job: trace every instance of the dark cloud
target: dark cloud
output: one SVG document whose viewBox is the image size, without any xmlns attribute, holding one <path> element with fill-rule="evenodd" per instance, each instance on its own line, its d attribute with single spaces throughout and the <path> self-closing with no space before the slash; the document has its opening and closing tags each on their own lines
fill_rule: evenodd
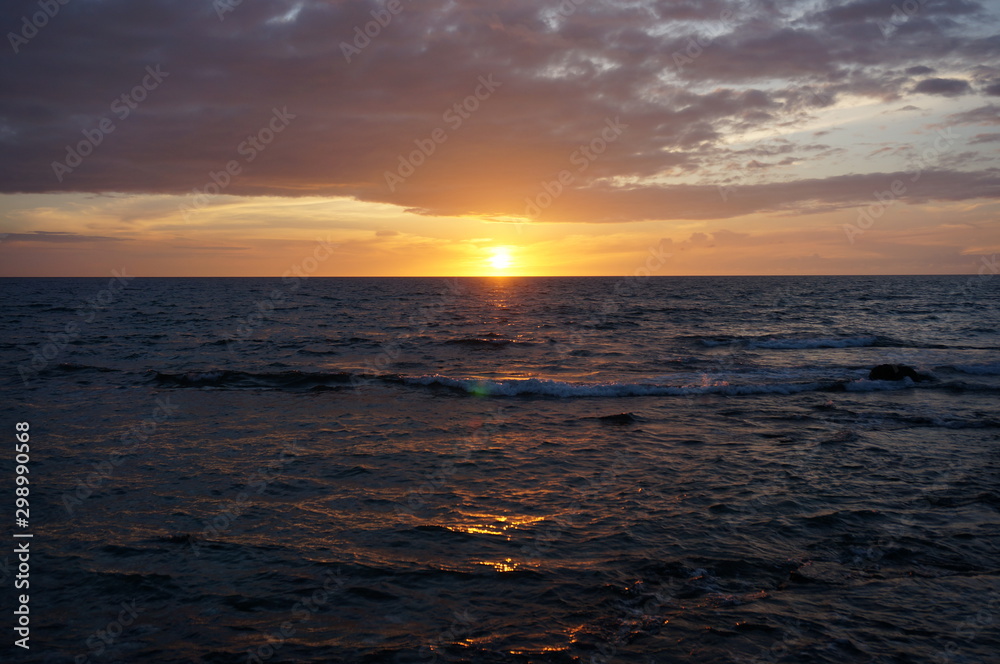
<svg viewBox="0 0 1000 664">
<path fill-rule="evenodd" d="M 1000 107 L 993 104 L 988 104 L 971 110 L 949 115 L 948 118 L 953 124 L 979 124 L 983 125 L 1000 124 Z"/>
<path fill-rule="evenodd" d="M 988 96 L 1000 96 L 1000 67 L 985 65 L 981 64 L 972 68 L 970 73 L 973 80 L 979 88 L 981 93 Z"/>
<path fill-rule="evenodd" d="M 814 117 L 849 94 L 892 101 L 916 92 L 950 96 L 971 91 L 967 80 L 911 78 L 934 71 L 926 63 L 949 62 L 949 70 L 971 71 L 1000 55 L 1000 41 L 989 36 L 970 39 L 963 25 L 984 10 L 979 3 L 949 0 L 921 3 L 921 11 L 884 29 L 893 7 L 882 0 L 829 3 L 716 0 L 581 4 L 561 15 L 557 4 L 522 0 L 419 3 L 406 1 L 385 27 L 370 23 L 385 4 L 380 0 L 258 0 L 240 3 L 219 17 L 219 3 L 171 0 L 67 2 L 45 27 L 0 62 L 0 192 L 62 191 L 185 194 L 208 188 L 235 195 L 346 196 L 439 214 L 520 215 L 530 199 L 615 121 L 627 126 L 567 187 L 576 202 L 561 199 L 540 219 L 567 218 L 562 208 L 592 222 L 664 217 L 675 203 L 686 216 L 700 218 L 816 202 L 840 206 L 845 184 L 836 178 L 773 183 L 722 205 L 710 185 L 689 184 L 756 161 L 770 174 L 797 163 L 808 150 L 791 144 L 780 158 L 746 154 L 728 146 L 733 136 L 772 131 Z M 38 11 L 36 0 L 7 2 L 4 24 L 16 30 L 22 16 Z M 423 164 L 392 189 L 385 177 L 413 154 Z M 976 174 L 958 175 L 956 192 L 982 193 L 984 179 Z M 68 149 L 88 152 L 70 172 L 53 173 L 53 162 L 66 162 Z M 479 100 L 473 97 L 486 78 L 499 86 Z M 476 111 L 453 110 L 470 99 Z M 150 67 L 164 75 L 150 80 Z"/>
<path fill-rule="evenodd" d="M 952 97 L 962 95 L 971 92 L 971 87 L 968 81 L 960 79 L 931 78 L 920 81 L 914 88 L 914 93 L 937 95 Z"/>
<path fill-rule="evenodd" d="M 909 203 L 921 203 L 929 201 L 958 201 L 977 198 L 995 198 L 1000 196 L 1000 176 L 995 173 L 977 173 L 948 170 L 914 170 L 905 172 L 850 175 L 759 184 L 737 184 L 727 188 L 714 185 L 682 185 L 636 188 L 596 185 L 561 198 L 545 211 L 540 219 L 551 221 L 621 222 L 635 219 L 652 220 L 681 219 L 718 219 L 736 217 L 759 212 L 784 212 L 800 214 L 870 205 L 877 202 L 877 195 Z M 903 189 L 900 196 L 891 195 L 891 188 L 898 179 Z"/>
<path fill-rule="evenodd" d="M 844 3 L 828 2 L 829 7 L 817 12 L 814 18 L 824 23 L 835 25 L 841 24 L 854 25 L 861 22 L 874 21 L 887 21 L 891 16 L 891 7 L 887 8 L 886 3 L 880 0 L 855 0 L 857 1 Z"/>
<path fill-rule="evenodd" d="M 815 18 L 827 24 L 844 24 L 852 26 L 865 22 L 898 26 L 915 17 L 939 16 L 950 17 L 964 15 L 974 15 L 982 12 L 982 7 L 980 3 L 967 0 L 939 0 L 931 1 L 923 0 L 911 10 L 910 3 L 887 3 L 883 0 L 857 0 L 845 3 L 835 0 L 827 0 L 827 8 L 817 11 Z"/>
</svg>

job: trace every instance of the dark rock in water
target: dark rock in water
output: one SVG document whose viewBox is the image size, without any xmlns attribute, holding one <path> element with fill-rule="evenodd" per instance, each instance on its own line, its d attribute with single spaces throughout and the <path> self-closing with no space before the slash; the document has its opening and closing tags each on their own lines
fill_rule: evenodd
<svg viewBox="0 0 1000 664">
<path fill-rule="evenodd" d="M 638 417 L 631 413 L 627 412 L 617 414 L 602 416 L 595 418 L 603 422 L 613 424 L 629 424 L 638 421 Z"/>
<path fill-rule="evenodd" d="M 898 381 L 908 377 L 915 382 L 934 380 L 931 376 L 919 373 L 914 369 L 906 365 L 896 364 L 883 364 L 877 366 L 871 370 L 868 376 L 869 380 L 885 380 Z"/>
</svg>

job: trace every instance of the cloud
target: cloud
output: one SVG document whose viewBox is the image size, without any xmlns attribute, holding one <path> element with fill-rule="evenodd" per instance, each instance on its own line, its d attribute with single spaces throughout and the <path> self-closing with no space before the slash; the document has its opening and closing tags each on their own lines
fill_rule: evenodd
<svg viewBox="0 0 1000 664">
<path fill-rule="evenodd" d="M 913 89 L 914 93 L 946 96 L 951 97 L 967 94 L 971 91 L 971 87 L 968 81 L 959 79 L 931 78 L 920 81 Z"/>
<path fill-rule="evenodd" d="M 707 185 L 618 188 L 602 185 L 562 198 L 541 217 L 550 221 L 622 222 L 637 219 L 647 220 L 688 219 L 725 219 L 763 212 L 796 214 L 843 209 L 873 204 L 877 194 L 887 192 L 898 179 L 904 187 L 903 195 L 891 197 L 906 203 L 918 203 L 1000 197 L 1000 175 L 946 170 L 914 171 L 841 176 L 760 184 L 740 185 L 729 188 Z"/>
<path fill-rule="evenodd" d="M 392 230 L 377 230 L 375 233 L 376 237 L 393 237 L 401 235 L 398 231 Z"/>
<path fill-rule="evenodd" d="M 1000 141 L 1000 133 L 984 133 L 982 134 L 978 134 L 971 139 L 969 144 L 978 144 L 985 143 L 996 142 Z"/>
<path fill-rule="evenodd" d="M 958 124 L 978 124 L 983 125 L 1000 124 L 1000 107 L 993 104 L 987 104 L 987 105 L 966 111 L 949 115 L 948 119 L 951 123 Z"/>
<path fill-rule="evenodd" d="M 818 209 L 843 205 L 845 182 L 861 176 L 865 149 L 835 143 L 824 153 L 789 139 L 782 157 L 749 154 L 749 143 L 802 130 L 826 136 L 852 104 L 902 103 L 912 94 L 933 94 L 958 104 L 972 87 L 959 78 L 912 79 L 934 72 L 925 62 L 948 62 L 948 70 L 972 72 L 997 60 L 997 40 L 984 34 L 984 5 L 955 0 L 926 3 L 887 37 L 880 27 L 893 13 L 885 2 L 747 1 L 584 3 L 567 15 L 534 0 L 409 3 L 368 43 L 353 40 L 382 2 L 351 0 L 259 0 L 235 5 L 220 21 L 212 3 L 102 1 L 69 3 L 0 73 L 0 192 L 58 191 L 188 195 L 188 206 L 195 206 L 195 191 L 237 196 L 346 197 L 439 215 L 509 218 L 525 214 L 526 202 L 566 169 L 574 180 L 539 220 L 621 221 L 654 218 L 723 218 L 753 210 Z M 115 102 L 142 85 L 148 67 L 158 66 L 169 75 L 126 115 Z M 761 181 L 730 202 L 721 201 L 716 186 L 747 170 L 748 161 Z M 959 191 L 980 195 L 989 179 L 988 164 L 981 173 L 953 174 Z M 59 180 L 52 167 L 72 151 L 89 153 Z M 629 127 L 614 142 L 599 143 L 608 120 Z M 413 172 L 391 188 L 386 176 L 419 161 Z M 475 98 L 484 76 L 500 84 L 487 98 Z M 36 2 L 17 0 L 12 8 L 18 17 L 36 6 Z M 599 156 L 579 162 L 582 147 L 601 146 Z M 949 105 L 953 119 L 975 110 Z M 289 120 L 279 131 L 272 127 L 276 112 Z M 112 132 L 94 134 L 104 120 L 115 125 Z M 344 43 L 358 50 L 346 62 Z M 917 131 L 894 137 L 908 144 Z M 222 199 L 208 194 L 205 210 Z"/>
<path fill-rule="evenodd" d="M 116 242 L 125 241 L 128 239 L 111 237 L 91 235 L 84 235 L 70 232 L 52 231 L 35 231 L 28 233 L 15 233 L 5 234 L 4 241 L 11 242 L 54 243 L 81 243 L 104 242 Z"/>
</svg>

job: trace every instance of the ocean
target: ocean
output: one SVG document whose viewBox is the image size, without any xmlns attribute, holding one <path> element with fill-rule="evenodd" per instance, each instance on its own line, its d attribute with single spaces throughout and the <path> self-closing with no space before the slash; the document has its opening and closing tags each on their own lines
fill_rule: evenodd
<svg viewBox="0 0 1000 664">
<path fill-rule="evenodd" d="M 30 651 L 12 646 L 5 661 L 85 664 L 123 662 L 846 663 L 1000 662 L 1000 280 L 986 276 L 639 278 L 135 278 L 120 274 L 103 279 L 3 279 L 4 423 L 13 446 L 16 422 L 30 425 L 30 526 L 14 524 L 14 447 L 8 447 L 3 481 L 13 532 L 31 531 L 30 591 L 13 590 L 18 564 L 13 538 L 2 561 L 5 631 L 14 642 L 12 606 L 18 593 L 30 592 Z M 868 371 L 882 363 L 907 364 L 933 380 L 869 381 Z"/>
</svg>

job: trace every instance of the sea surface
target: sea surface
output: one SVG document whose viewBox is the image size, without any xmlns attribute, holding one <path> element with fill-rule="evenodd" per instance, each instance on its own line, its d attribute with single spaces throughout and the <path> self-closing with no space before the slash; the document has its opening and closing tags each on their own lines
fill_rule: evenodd
<svg viewBox="0 0 1000 664">
<path fill-rule="evenodd" d="M 0 557 L 6 662 L 302 662 L 977 663 L 1000 662 L 1000 279 L 990 276 L 661 278 L 142 279 L 1 279 L 4 428 L 13 444 L 15 422 L 30 423 L 31 650 L 13 649 L 14 544 Z M 867 380 L 871 367 L 902 362 L 934 378 L 925 382 Z M 3 495 L 13 496 L 13 446 L 3 460 Z"/>
</svg>

